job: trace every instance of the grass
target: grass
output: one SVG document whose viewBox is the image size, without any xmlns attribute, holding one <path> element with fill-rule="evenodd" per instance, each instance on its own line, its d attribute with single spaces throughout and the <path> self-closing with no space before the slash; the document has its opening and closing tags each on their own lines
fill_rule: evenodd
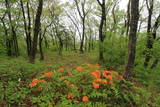
<svg viewBox="0 0 160 107">
<path fill-rule="evenodd" d="M 61 68 L 65 68 L 66 70 L 70 70 L 74 68 L 78 65 L 83 65 L 81 64 L 88 63 L 95 64 L 96 62 L 95 57 L 96 57 L 95 53 L 88 53 L 82 54 L 71 52 L 64 52 L 62 56 L 59 56 L 57 53 L 53 52 L 49 52 L 45 54 L 45 60 L 43 61 L 39 61 L 37 57 L 36 61 L 37 62 L 33 65 L 29 63 L 27 58 L 21 57 L 16 58 L 4 56 L 0 56 L 0 72 L 1 76 L 0 77 L 2 77 L 8 73 L 6 72 L 11 72 L 16 73 L 14 72 L 20 71 L 24 73 L 31 72 L 35 75 L 39 74 L 43 72 L 48 72 L 46 71 L 51 70 L 47 68 L 57 69 L 61 67 Z"/>
</svg>

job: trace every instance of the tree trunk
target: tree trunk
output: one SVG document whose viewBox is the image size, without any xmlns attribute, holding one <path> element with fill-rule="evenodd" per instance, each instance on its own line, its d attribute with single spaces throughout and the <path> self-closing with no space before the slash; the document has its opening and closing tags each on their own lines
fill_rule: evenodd
<svg viewBox="0 0 160 107">
<path fill-rule="evenodd" d="M 125 69 L 125 74 L 124 76 L 126 80 L 129 80 L 131 78 L 131 74 L 133 70 L 134 66 L 135 59 L 136 49 L 136 41 L 137 37 L 136 36 L 138 24 L 139 16 L 139 0 L 131 0 L 131 14 L 130 27 L 129 36 L 128 51 L 128 59 Z"/>
<path fill-rule="evenodd" d="M 82 18 L 83 27 L 82 38 L 80 46 L 80 53 L 84 53 L 83 47 L 84 43 L 85 35 L 85 17 Z"/>
<path fill-rule="evenodd" d="M 40 59 L 41 61 L 44 60 L 43 45 L 43 39 L 41 30 L 40 29 L 39 38 L 39 47 L 40 55 Z"/>
<path fill-rule="evenodd" d="M 146 48 L 147 48 L 146 52 L 146 56 L 144 64 L 145 67 L 147 67 L 149 62 L 151 58 L 151 50 L 153 47 L 153 38 L 151 32 L 151 26 L 152 28 L 151 24 L 152 22 L 150 21 L 152 21 L 153 7 L 153 1 L 155 0 L 151 0 L 151 4 L 150 2 L 149 4 L 148 4 L 147 0 L 146 1 L 148 12 L 149 16 L 148 14 L 148 19 L 147 32 L 147 44 Z M 150 8 L 149 5 L 150 4 Z"/>
<path fill-rule="evenodd" d="M 99 4 L 101 7 L 102 11 L 101 20 L 99 28 L 99 61 L 103 62 L 104 61 L 104 57 L 103 52 L 104 54 L 104 48 L 103 44 L 105 37 L 105 33 L 102 31 L 106 29 L 103 28 L 105 27 L 106 15 L 105 1 L 106 0 L 103 0 L 102 5 L 99 0 L 97 0 Z"/>
<path fill-rule="evenodd" d="M 34 63 L 35 61 L 36 54 L 37 50 L 37 47 L 38 37 L 40 29 L 40 24 L 41 22 L 40 21 L 43 7 L 43 0 L 39 0 L 39 4 L 37 10 L 35 22 L 34 33 L 33 39 L 31 52 L 30 59 L 29 58 L 30 63 Z"/>
<path fill-rule="evenodd" d="M 31 49 L 30 43 L 31 41 L 29 39 L 29 35 L 27 27 L 27 23 L 25 13 L 23 1 L 22 0 L 20 1 L 21 5 L 21 6 L 23 17 L 24 26 L 26 37 L 27 51 L 28 57 L 30 54 L 30 50 L 31 52 L 30 47 Z M 28 4 L 28 3 L 27 2 L 27 4 Z"/>
<path fill-rule="evenodd" d="M 131 17 L 130 13 L 131 5 L 131 0 L 129 0 L 127 8 L 127 16 L 126 29 L 126 34 L 128 37 L 130 23 L 130 15 Z"/>
<path fill-rule="evenodd" d="M 28 22 L 28 35 L 27 39 L 28 49 L 29 50 L 28 54 L 30 57 L 31 53 L 32 44 L 31 31 L 31 21 L 30 12 L 29 7 L 30 9 L 29 4 L 29 2 L 27 2 L 27 8 Z"/>
</svg>

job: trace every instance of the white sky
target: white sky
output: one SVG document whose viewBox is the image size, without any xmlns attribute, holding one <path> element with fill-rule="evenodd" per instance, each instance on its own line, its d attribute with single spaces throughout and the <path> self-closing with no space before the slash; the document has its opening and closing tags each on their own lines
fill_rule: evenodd
<svg viewBox="0 0 160 107">
<path fill-rule="evenodd" d="M 129 0 L 121 0 L 120 3 L 120 8 L 123 9 L 127 9 L 127 5 Z M 59 0 L 62 2 L 70 1 L 72 0 Z M 96 1 L 97 0 L 95 0 L 95 1 Z M 142 0 L 140 0 L 140 1 L 141 1 Z"/>
<path fill-rule="evenodd" d="M 128 0 L 121 0 L 120 4 L 119 4 L 121 9 L 127 9 Z"/>
</svg>

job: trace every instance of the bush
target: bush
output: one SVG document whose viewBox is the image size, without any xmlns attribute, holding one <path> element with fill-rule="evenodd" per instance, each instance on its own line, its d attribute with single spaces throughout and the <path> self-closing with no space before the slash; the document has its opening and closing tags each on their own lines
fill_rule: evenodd
<svg viewBox="0 0 160 107">
<path fill-rule="evenodd" d="M 143 92 L 142 90 L 142 93 L 140 89 L 135 87 L 132 83 L 125 81 L 122 76 L 118 73 L 117 72 L 113 72 L 101 69 L 99 65 L 94 65 L 86 64 L 88 65 L 83 65 L 76 68 L 69 72 L 64 70 L 63 68 L 56 70 L 56 71 L 44 73 L 43 75 L 36 79 L 32 80 L 29 86 L 31 87 L 32 93 L 32 103 L 41 106 L 50 106 L 48 105 L 57 106 L 71 106 L 78 105 L 76 106 L 85 105 L 89 106 L 98 104 L 108 106 L 115 106 L 119 107 L 128 106 L 138 106 L 148 100 L 148 96 L 143 96 Z M 37 94 L 38 91 L 38 96 Z M 143 99 L 141 98 L 144 97 Z"/>
<path fill-rule="evenodd" d="M 47 65 L 46 68 L 48 70 L 44 70 L 44 66 L 43 63 L 37 62 L 36 66 L 31 64 L 25 63 L 21 66 L 13 66 L 14 64 L 23 61 L 20 57 L 17 62 L 17 59 L 13 60 L 8 64 L 12 65 L 10 69 L 5 69 L 9 66 L 6 62 L 1 69 L 6 70 L 7 78 L 1 78 L 2 82 L 0 84 L 0 92 L 4 94 L 0 94 L 1 105 L 14 106 L 24 106 L 28 105 L 33 106 L 41 106 L 39 107 L 50 106 L 65 107 L 76 106 L 80 107 L 85 106 L 94 106 L 96 105 L 100 107 L 105 107 L 103 106 L 111 107 L 115 106 L 116 107 L 144 106 L 146 107 L 150 104 L 151 105 L 157 105 L 158 101 L 156 98 L 151 98 L 152 94 L 149 91 L 142 87 L 138 87 L 133 83 L 124 80 L 123 76 L 118 73 L 119 72 L 105 70 L 98 64 L 94 65 L 88 64 L 84 64 L 75 68 L 73 68 L 68 71 L 62 68 L 58 69 L 58 66 L 51 65 Z M 14 72 L 7 72 L 7 71 L 13 69 Z M 153 103 L 148 102 L 152 99 Z M 157 98 L 159 98 L 158 96 L 157 94 Z"/>
</svg>

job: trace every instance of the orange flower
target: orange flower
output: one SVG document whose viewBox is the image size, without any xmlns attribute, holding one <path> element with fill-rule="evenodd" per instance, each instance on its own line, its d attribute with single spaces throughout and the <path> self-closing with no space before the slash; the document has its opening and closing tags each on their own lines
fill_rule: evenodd
<svg viewBox="0 0 160 107">
<path fill-rule="evenodd" d="M 38 86 L 38 89 L 41 90 L 44 88 L 42 86 Z"/>
<path fill-rule="evenodd" d="M 37 79 L 32 79 L 32 83 L 38 83 L 40 81 Z"/>
<path fill-rule="evenodd" d="M 83 96 L 82 101 L 84 102 L 88 102 L 89 100 L 90 99 L 86 96 Z"/>
<path fill-rule="evenodd" d="M 53 72 L 46 72 L 48 73 L 44 73 L 44 77 L 45 77 L 49 78 L 53 76 Z"/>
<path fill-rule="evenodd" d="M 78 71 L 86 71 L 83 67 L 79 66 L 75 69 Z"/>
<path fill-rule="evenodd" d="M 47 82 L 44 80 L 39 80 L 39 82 Z"/>
<path fill-rule="evenodd" d="M 39 81 L 38 79 L 32 79 L 32 81 L 29 85 L 30 88 L 32 88 L 36 86 Z"/>
<path fill-rule="evenodd" d="M 109 75 L 105 77 L 109 80 L 112 80 L 112 76 L 110 75 Z"/>
<path fill-rule="evenodd" d="M 29 84 L 29 87 L 32 88 L 36 86 L 38 84 L 34 82 L 33 82 Z"/>
<path fill-rule="evenodd" d="M 69 85 L 70 88 L 74 88 L 75 86 L 72 84 Z"/>
<path fill-rule="evenodd" d="M 101 80 L 102 85 L 103 84 L 107 84 L 107 81 L 105 80 Z"/>
<path fill-rule="evenodd" d="M 95 79 L 94 82 L 96 83 L 100 83 L 101 81 L 101 79 Z"/>
<path fill-rule="evenodd" d="M 113 81 L 109 81 L 108 84 L 113 85 L 114 85 Z"/>
<path fill-rule="evenodd" d="M 107 75 L 111 75 L 113 73 L 111 71 L 105 70 L 106 71 L 102 71 L 104 72 L 102 73 L 104 77 Z"/>
<path fill-rule="evenodd" d="M 30 88 L 32 88 L 36 86 L 38 82 L 47 82 L 44 80 L 32 79 L 32 81 L 29 85 Z"/>
<path fill-rule="evenodd" d="M 97 89 L 98 87 L 99 89 L 99 84 L 98 84 L 94 82 L 93 83 L 93 87 Z"/>
<path fill-rule="evenodd" d="M 68 93 L 67 98 L 69 99 L 73 99 L 74 97 L 72 93 Z"/>
<path fill-rule="evenodd" d="M 118 75 L 117 78 L 121 79 L 119 80 L 124 80 L 124 77 L 122 75 Z"/>
<path fill-rule="evenodd" d="M 64 68 L 61 68 L 57 70 L 60 72 L 64 72 Z"/>
<path fill-rule="evenodd" d="M 90 74 L 91 76 L 96 78 L 97 76 L 95 72 L 93 72 Z"/>
<path fill-rule="evenodd" d="M 99 78 L 100 80 L 101 75 L 100 71 L 96 70 L 96 72 L 92 72 L 91 75 L 92 76 L 96 78 Z"/>
</svg>

